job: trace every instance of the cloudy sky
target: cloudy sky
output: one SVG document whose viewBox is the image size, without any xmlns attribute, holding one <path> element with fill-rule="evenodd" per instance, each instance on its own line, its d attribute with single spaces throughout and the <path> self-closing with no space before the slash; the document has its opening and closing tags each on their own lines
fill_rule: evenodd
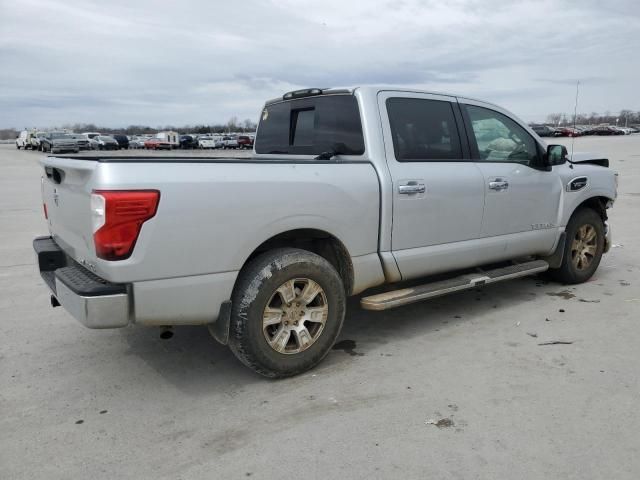
<svg viewBox="0 0 640 480">
<path fill-rule="evenodd" d="M 0 127 L 49 126 L 83 122 L 112 126 L 186 124 L 223 122 L 232 117 L 257 119 L 263 101 L 299 87 L 374 84 L 409 86 L 473 96 L 498 103 L 527 120 L 542 120 L 551 112 L 573 112 L 576 79 L 581 81 L 579 112 L 616 112 L 623 108 L 640 109 L 638 42 L 640 30 L 640 0 L 521 1 L 465 0 L 430 1 L 264 0 L 221 1 L 73 0 L 0 0 Z"/>
</svg>

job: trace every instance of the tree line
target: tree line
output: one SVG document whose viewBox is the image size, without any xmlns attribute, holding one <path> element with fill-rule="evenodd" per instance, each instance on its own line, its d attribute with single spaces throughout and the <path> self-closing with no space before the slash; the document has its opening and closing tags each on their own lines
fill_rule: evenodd
<svg viewBox="0 0 640 480">
<path fill-rule="evenodd" d="M 569 126 L 574 124 L 579 125 L 593 125 L 606 124 L 624 126 L 636 125 L 640 124 L 640 111 L 635 111 L 624 109 L 617 114 L 607 111 L 602 114 L 597 112 L 592 112 L 589 114 L 583 113 L 575 115 L 575 123 L 573 114 L 561 113 L 555 113 L 549 114 L 546 118 L 546 123 L 555 126 Z"/>
<path fill-rule="evenodd" d="M 250 119 L 246 119 L 240 122 L 235 116 L 229 119 L 226 123 L 204 124 L 176 126 L 177 125 L 168 125 L 153 127 L 145 125 L 130 125 L 124 128 L 115 128 L 97 125 L 92 123 L 85 123 L 67 124 L 44 129 L 46 131 L 66 130 L 76 132 L 98 132 L 106 134 L 116 134 L 135 135 L 154 134 L 160 131 L 165 131 L 169 130 L 184 133 L 204 134 L 213 133 L 223 133 L 240 132 L 245 133 L 254 132 L 257 127 L 257 123 Z M 19 130 L 12 128 L 0 129 L 0 140 L 6 140 L 15 139 L 19 133 Z"/>
</svg>

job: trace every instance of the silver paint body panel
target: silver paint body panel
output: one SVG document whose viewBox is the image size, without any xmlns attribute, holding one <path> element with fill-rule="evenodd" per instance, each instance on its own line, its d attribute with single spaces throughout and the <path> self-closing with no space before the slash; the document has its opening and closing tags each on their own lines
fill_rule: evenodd
<svg viewBox="0 0 640 480">
<path fill-rule="evenodd" d="M 490 104 L 453 95 L 375 87 L 351 88 L 359 103 L 366 152 L 360 156 L 342 156 L 334 162 L 318 163 L 310 156 L 255 155 L 251 160 L 232 159 L 207 162 L 163 158 L 158 163 L 138 161 L 104 162 L 58 157 L 44 158 L 41 164 L 64 171 L 62 184 L 55 184 L 44 176 L 43 194 L 49 209 L 49 232 L 68 255 L 111 282 L 131 284 L 128 302 L 132 305 L 130 322 L 150 325 L 203 324 L 216 321 L 221 303 L 230 298 L 238 273 L 247 259 L 260 244 L 278 234 L 298 229 L 317 229 L 337 237 L 349 251 L 354 269 L 354 294 L 377 285 L 529 255 L 550 255 L 575 208 L 588 198 L 598 196 L 615 201 L 616 187 L 613 171 L 590 164 L 559 165 L 547 172 L 512 163 L 448 162 L 397 162 L 394 156 L 384 99 L 390 97 L 429 98 L 483 106 L 499 111 L 521 124 L 544 149 L 545 144 L 528 126 L 507 111 Z M 161 194 L 157 215 L 144 224 L 131 258 L 119 262 L 97 259 L 93 243 L 89 198 L 93 189 L 159 189 Z M 407 195 L 397 193 L 399 183 L 417 178 L 425 187 L 424 192 Z M 567 192 L 563 186 L 575 176 L 588 176 L 589 184 L 578 192 Z M 507 176 L 510 185 L 507 192 L 488 189 L 489 178 Z"/>
</svg>

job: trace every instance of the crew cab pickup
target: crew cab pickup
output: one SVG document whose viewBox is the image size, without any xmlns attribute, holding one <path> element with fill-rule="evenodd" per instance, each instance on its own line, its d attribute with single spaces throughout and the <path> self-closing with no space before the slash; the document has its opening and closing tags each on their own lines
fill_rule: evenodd
<svg viewBox="0 0 640 480">
<path fill-rule="evenodd" d="M 459 96 L 389 88 L 361 87 L 344 89 L 310 89 L 292 92 L 267 102 L 262 110 L 252 158 L 120 156 L 47 156 L 41 161 L 44 208 L 49 234 L 34 241 L 41 273 L 52 294 L 52 305 L 61 305 L 88 328 L 206 324 L 215 339 L 229 346 L 241 361 L 265 377 L 293 376 L 314 366 L 329 352 L 344 322 L 347 296 L 361 294 L 361 307 L 381 311 L 448 293 L 549 270 L 550 276 L 564 283 L 579 283 L 591 278 L 612 241 L 606 214 L 617 196 L 617 177 L 603 157 L 568 155 L 565 146 L 545 144 L 524 122 L 496 105 Z M 373 294 L 362 293 L 387 283 Z"/>
</svg>

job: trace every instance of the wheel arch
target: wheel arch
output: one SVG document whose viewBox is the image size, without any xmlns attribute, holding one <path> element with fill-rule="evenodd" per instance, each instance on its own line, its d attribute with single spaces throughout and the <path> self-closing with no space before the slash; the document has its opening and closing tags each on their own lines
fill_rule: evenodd
<svg viewBox="0 0 640 480">
<path fill-rule="evenodd" d="M 601 218 L 605 223 L 608 219 L 607 212 L 607 204 L 613 200 L 605 196 L 599 195 L 595 195 L 584 200 L 576 206 L 568 217 L 567 221 L 578 211 L 583 208 L 589 208 L 595 211 Z"/>
<path fill-rule="evenodd" d="M 354 282 L 354 269 L 350 253 L 342 241 L 334 235 L 321 229 L 309 228 L 301 228 L 285 231 L 277 234 L 264 241 L 252 251 L 243 264 L 241 270 L 258 255 L 275 248 L 289 247 L 302 249 L 316 254 L 324 258 L 333 265 L 343 282 L 347 296 L 352 293 Z"/>
</svg>

